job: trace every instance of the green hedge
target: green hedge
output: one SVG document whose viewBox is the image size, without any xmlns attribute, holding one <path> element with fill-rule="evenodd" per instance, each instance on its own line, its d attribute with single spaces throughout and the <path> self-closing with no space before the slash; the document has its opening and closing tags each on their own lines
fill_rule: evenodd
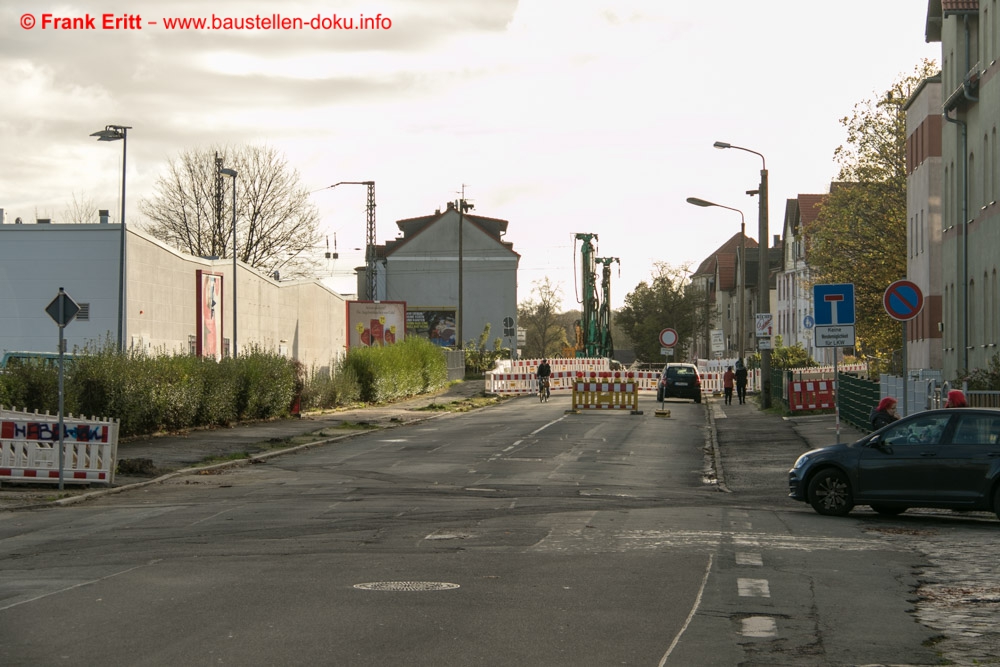
<svg viewBox="0 0 1000 667">
<path fill-rule="evenodd" d="M 248 420 L 264 420 L 288 416 L 296 405 L 304 410 L 330 408 L 361 402 L 381 403 L 434 390 L 447 384 L 447 365 L 442 349 L 423 339 L 408 338 L 396 345 L 353 350 L 343 359 L 322 370 L 307 372 L 300 363 L 257 347 L 249 347 L 237 359 L 225 359 L 220 362 L 184 355 L 149 356 L 132 352 L 118 352 L 113 345 L 87 350 L 67 363 L 64 384 L 64 413 L 118 419 L 122 437 L 203 426 L 222 426 Z M 35 360 L 10 365 L 0 375 L 0 404 L 55 414 L 58 410 L 58 367 L 47 361 Z"/>
</svg>

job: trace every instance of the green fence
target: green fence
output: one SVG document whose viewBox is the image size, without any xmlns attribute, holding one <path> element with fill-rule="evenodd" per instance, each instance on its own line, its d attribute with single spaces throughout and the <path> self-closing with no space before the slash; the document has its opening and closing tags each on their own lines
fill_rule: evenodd
<svg viewBox="0 0 1000 667">
<path fill-rule="evenodd" d="M 870 412 L 878 403 L 880 399 L 880 388 L 879 383 L 846 374 L 839 373 L 837 383 L 837 401 L 841 419 L 846 422 L 866 432 L 871 430 L 871 425 L 868 419 Z"/>
</svg>

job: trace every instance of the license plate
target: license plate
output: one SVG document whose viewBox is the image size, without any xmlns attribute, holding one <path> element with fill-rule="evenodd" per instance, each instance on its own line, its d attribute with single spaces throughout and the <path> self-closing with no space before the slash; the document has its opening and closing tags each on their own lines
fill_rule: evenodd
<svg viewBox="0 0 1000 667">
<path fill-rule="evenodd" d="M 685 387 L 689 385 L 688 384 L 687 382 L 683 382 L 677 381 L 676 383 L 675 381 L 675 386 L 681 387 Z"/>
</svg>

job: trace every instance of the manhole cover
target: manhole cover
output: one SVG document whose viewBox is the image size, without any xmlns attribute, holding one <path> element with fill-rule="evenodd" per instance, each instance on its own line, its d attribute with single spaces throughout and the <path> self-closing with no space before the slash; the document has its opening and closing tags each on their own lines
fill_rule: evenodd
<svg viewBox="0 0 1000 667">
<path fill-rule="evenodd" d="M 354 588 L 365 590 L 380 591 L 395 591 L 399 592 L 418 591 L 427 591 L 448 590 L 460 588 L 458 584 L 442 582 L 398 581 L 388 581 L 386 582 L 375 582 L 355 584 Z"/>
</svg>

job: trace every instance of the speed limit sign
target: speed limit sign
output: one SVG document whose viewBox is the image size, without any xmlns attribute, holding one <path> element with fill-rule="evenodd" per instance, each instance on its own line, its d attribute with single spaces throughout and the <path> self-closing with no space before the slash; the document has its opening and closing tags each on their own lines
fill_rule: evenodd
<svg viewBox="0 0 1000 667">
<path fill-rule="evenodd" d="M 659 335 L 659 342 L 664 347 L 670 348 L 676 345 L 678 341 L 678 335 L 675 329 L 669 328 L 664 328 Z"/>
</svg>

